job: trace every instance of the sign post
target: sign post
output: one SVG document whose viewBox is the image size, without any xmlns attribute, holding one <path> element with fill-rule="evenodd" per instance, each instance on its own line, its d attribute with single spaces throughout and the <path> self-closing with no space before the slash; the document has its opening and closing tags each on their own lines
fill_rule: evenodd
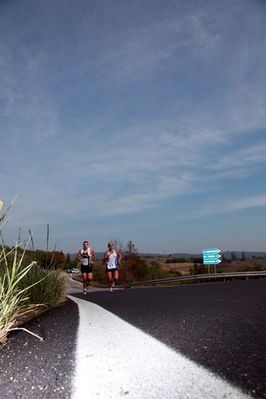
<svg viewBox="0 0 266 399">
<path fill-rule="evenodd" d="M 214 265 L 215 267 L 215 274 L 216 272 L 216 265 L 220 263 L 221 263 L 221 259 L 220 250 L 216 248 L 210 248 L 206 249 L 203 249 L 203 261 L 204 265 L 208 265 L 208 271 L 210 274 L 210 265 Z"/>
</svg>

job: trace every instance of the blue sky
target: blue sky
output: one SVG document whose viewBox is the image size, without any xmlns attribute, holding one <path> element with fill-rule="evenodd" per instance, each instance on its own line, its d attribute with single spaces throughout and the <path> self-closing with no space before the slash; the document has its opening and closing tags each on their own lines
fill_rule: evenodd
<svg viewBox="0 0 266 399">
<path fill-rule="evenodd" d="M 0 1 L 0 141 L 1 145 L 0 198 L 7 204 L 18 194 L 4 231 L 6 242 L 15 242 L 20 226 L 25 239 L 30 228 L 36 247 L 46 248 L 46 224 L 50 223 L 50 245 L 66 252 L 75 252 L 87 238 L 97 251 L 105 249 L 107 240 L 115 238 L 125 243 L 131 239 L 141 252 L 197 252 L 207 247 L 217 247 L 223 250 L 266 250 L 266 189 L 265 185 L 266 157 L 266 7 L 265 1 L 247 0 L 202 1 L 168 0 L 93 0 L 20 0 Z"/>
</svg>

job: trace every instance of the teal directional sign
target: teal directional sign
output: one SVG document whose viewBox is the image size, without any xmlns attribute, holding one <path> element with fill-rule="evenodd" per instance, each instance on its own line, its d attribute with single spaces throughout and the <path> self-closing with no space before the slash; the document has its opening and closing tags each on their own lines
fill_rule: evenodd
<svg viewBox="0 0 266 399">
<path fill-rule="evenodd" d="M 216 248 L 213 249 L 211 248 L 207 249 L 204 249 L 203 252 L 203 263 L 206 264 L 210 265 L 211 264 L 217 264 L 221 263 L 221 259 L 220 250 Z"/>
<path fill-rule="evenodd" d="M 214 254 L 212 253 L 218 254 L 220 253 L 220 249 L 215 248 L 213 249 L 209 248 L 207 249 L 203 249 L 203 254 Z"/>
<path fill-rule="evenodd" d="M 214 260 L 212 259 L 203 259 L 204 264 L 210 265 L 213 264 L 217 264 L 221 263 L 221 259 Z"/>
</svg>

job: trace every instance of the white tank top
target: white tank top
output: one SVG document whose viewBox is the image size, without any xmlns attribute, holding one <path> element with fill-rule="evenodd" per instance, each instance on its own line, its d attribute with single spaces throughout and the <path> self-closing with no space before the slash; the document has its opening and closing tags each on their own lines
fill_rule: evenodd
<svg viewBox="0 0 266 399">
<path fill-rule="evenodd" d="M 118 267 L 117 259 L 117 255 L 116 251 L 110 252 L 109 250 L 107 253 L 109 259 L 108 260 L 106 264 L 107 269 L 110 270 L 114 269 Z"/>
</svg>

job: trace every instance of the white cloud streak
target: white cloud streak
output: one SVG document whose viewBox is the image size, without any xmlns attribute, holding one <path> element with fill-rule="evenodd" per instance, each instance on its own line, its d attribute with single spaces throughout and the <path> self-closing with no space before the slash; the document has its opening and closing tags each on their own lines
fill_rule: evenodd
<svg viewBox="0 0 266 399">
<path fill-rule="evenodd" d="M 236 211 L 240 211 L 249 209 L 253 208 L 264 207 L 266 206 L 266 195 L 264 194 L 262 195 L 248 196 L 244 198 L 233 199 L 221 202 L 215 205 L 216 206 L 210 205 L 207 207 L 202 208 L 197 212 L 196 212 L 194 216 L 203 217 L 220 214 L 233 212 Z"/>
<path fill-rule="evenodd" d="M 266 142 L 259 142 L 255 145 L 251 145 L 246 148 L 241 148 L 240 150 L 236 150 L 229 154 L 219 159 L 213 168 L 219 170 L 226 170 L 230 171 L 232 168 L 240 170 L 244 169 L 245 170 L 249 169 L 254 166 L 257 167 L 263 166 L 266 162 Z"/>
</svg>

